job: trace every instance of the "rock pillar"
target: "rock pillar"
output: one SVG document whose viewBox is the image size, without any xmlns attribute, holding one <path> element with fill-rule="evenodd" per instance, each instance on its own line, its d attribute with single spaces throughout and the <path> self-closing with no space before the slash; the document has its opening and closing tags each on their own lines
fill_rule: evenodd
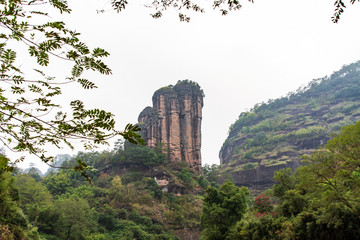
<svg viewBox="0 0 360 240">
<path fill-rule="evenodd" d="M 185 162 L 197 173 L 201 173 L 201 127 L 203 100 L 203 94 L 198 84 L 188 80 L 180 81 L 174 86 L 165 87 L 156 91 L 153 96 L 153 107 L 146 107 L 141 113 L 138 120 L 141 131 L 146 143 L 150 147 L 155 147 L 159 142 L 163 145 L 168 154 L 169 160 L 173 162 Z"/>
</svg>

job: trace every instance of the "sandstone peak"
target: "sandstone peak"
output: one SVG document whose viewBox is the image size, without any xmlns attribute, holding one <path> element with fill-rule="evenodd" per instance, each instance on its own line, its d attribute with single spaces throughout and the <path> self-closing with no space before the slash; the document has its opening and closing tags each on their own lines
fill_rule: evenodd
<svg viewBox="0 0 360 240">
<path fill-rule="evenodd" d="M 203 100 L 204 95 L 199 85 L 192 81 L 184 80 L 179 82 L 174 86 L 170 85 L 159 89 L 155 92 L 152 98 L 153 103 L 153 107 L 146 107 L 140 114 L 138 119 L 141 133 L 145 140 L 146 144 L 150 147 L 154 147 L 158 144 L 163 144 L 165 150 L 168 154 L 170 162 L 186 162 L 193 171 L 199 173 L 201 172 L 201 127 Z"/>
</svg>

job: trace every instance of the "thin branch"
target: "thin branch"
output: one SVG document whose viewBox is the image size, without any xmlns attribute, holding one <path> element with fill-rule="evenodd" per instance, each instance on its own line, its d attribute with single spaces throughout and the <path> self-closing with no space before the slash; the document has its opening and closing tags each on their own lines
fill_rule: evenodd
<svg viewBox="0 0 360 240">
<path fill-rule="evenodd" d="M 51 82 L 47 81 L 45 82 L 51 85 L 62 85 L 71 83 L 77 81 L 75 80 L 70 80 L 66 82 Z M 22 79 L 21 81 L 25 82 L 34 83 L 43 83 L 39 80 L 34 80 Z M 7 79 L 0 79 L 0 81 L 7 82 L 9 81 L 13 82 L 14 80 L 9 78 Z"/>
</svg>

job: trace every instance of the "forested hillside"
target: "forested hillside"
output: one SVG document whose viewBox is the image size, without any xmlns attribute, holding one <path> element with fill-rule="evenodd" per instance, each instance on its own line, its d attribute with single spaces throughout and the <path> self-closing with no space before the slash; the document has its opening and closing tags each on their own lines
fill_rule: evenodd
<svg viewBox="0 0 360 240">
<path fill-rule="evenodd" d="M 204 167 L 202 176 L 193 176 L 186 167 L 163 162 L 162 151 L 141 146 L 119 144 L 113 151 L 82 153 L 64 162 L 63 167 L 72 167 L 80 157 L 85 162 L 98 167 L 98 171 L 87 172 L 93 183 L 87 182 L 85 177 L 72 170 L 64 169 L 42 178 L 34 171 L 24 174 L 7 168 L 7 158 L 0 154 L 0 239 L 33 240 L 103 240 L 114 239 L 161 240 L 165 239 L 242 240 L 280 240 L 289 239 L 336 240 L 359 239 L 360 233 L 359 210 L 360 176 L 359 172 L 360 142 L 360 121 L 355 124 L 342 128 L 341 133 L 327 143 L 324 147 L 302 158 L 308 165 L 299 167 L 293 175 L 291 169 L 282 169 L 274 174 L 275 184 L 269 189 L 257 196 L 252 196 L 246 187 L 239 188 L 229 181 L 220 186 L 216 184 L 216 166 Z"/>
<path fill-rule="evenodd" d="M 40 177 L 36 171 L 30 171 L 26 174 L 16 170 L 11 173 L 6 171 L 7 158 L 0 154 L 0 239 L 63 240 L 99 240 L 138 239 L 146 240 L 185 239 L 198 239 L 200 234 L 201 196 L 209 183 L 204 176 L 193 175 L 185 164 L 177 164 L 169 163 L 160 146 L 154 149 L 139 145 L 118 142 L 112 151 L 80 153 L 73 157 L 61 156 L 57 158 L 60 162 L 65 159 L 59 172 L 50 172 L 46 177 Z M 72 169 L 77 163 L 78 159 L 94 167 L 94 171 L 86 170 L 86 175 L 91 178 L 91 183 L 78 172 Z"/>
<path fill-rule="evenodd" d="M 360 195 L 360 121 L 355 124 L 342 128 L 341 133 L 329 142 L 321 149 L 316 150 L 311 154 L 303 157 L 307 164 L 298 168 L 293 174 L 290 168 L 276 171 L 274 175 L 275 184 L 264 192 L 253 199 L 249 197 L 248 190 L 244 187 L 239 188 L 230 182 L 224 183 L 218 190 L 212 187 L 208 189 L 203 201 L 203 214 L 200 222 L 204 228 L 202 234 L 204 240 L 220 239 L 231 240 L 347 240 L 360 240 L 360 204 L 359 199 Z"/>
<path fill-rule="evenodd" d="M 299 166 L 301 154 L 307 154 L 325 143 L 331 138 L 331 134 L 339 131 L 341 127 L 355 122 L 360 119 L 360 60 L 358 62 L 345 66 L 341 70 L 334 72 L 331 76 L 313 80 L 306 87 L 301 87 L 295 92 L 291 92 L 287 96 L 274 100 L 270 100 L 266 103 L 256 104 L 250 111 L 241 113 L 239 117 L 229 130 L 229 134 L 220 151 L 221 167 L 220 174 L 224 180 L 234 180 L 238 185 L 267 187 L 273 183 L 272 177 L 274 171 L 286 167 L 294 169 Z"/>
</svg>

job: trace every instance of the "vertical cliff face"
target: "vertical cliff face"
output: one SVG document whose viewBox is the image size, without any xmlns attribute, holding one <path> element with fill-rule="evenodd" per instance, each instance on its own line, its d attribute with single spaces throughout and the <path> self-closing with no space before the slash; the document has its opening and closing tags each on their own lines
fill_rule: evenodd
<svg viewBox="0 0 360 240">
<path fill-rule="evenodd" d="M 201 173 L 201 127 L 203 100 L 203 94 L 198 84 L 187 80 L 180 81 L 174 86 L 165 87 L 156 91 L 153 96 L 153 107 L 146 107 L 140 114 L 138 119 L 142 134 L 146 142 L 149 147 L 154 147 L 158 144 L 162 144 L 168 153 L 169 160 L 173 162 L 186 162 L 196 172 Z"/>
</svg>

